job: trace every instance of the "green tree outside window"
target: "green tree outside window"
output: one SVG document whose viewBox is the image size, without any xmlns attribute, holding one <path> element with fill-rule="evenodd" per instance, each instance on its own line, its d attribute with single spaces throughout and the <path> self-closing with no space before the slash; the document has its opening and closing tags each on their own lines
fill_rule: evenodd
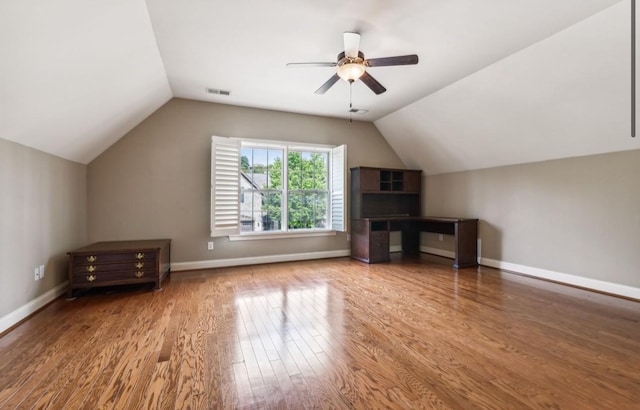
<svg viewBox="0 0 640 410">
<path fill-rule="evenodd" d="M 325 228 L 327 224 L 328 190 L 328 155 L 324 153 L 290 151 L 288 155 L 287 169 L 288 173 L 287 187 L 288 191 L 288 229 L 300 229 Z M 281 195 L 271 195 L 263 198 L 262 210 L 268 218 L 274 220 L 280 220 L 281 202 Z M 269 183 L 266 189 L 278 189 L 283 186 L 282 181 L 282 161 L 278 157 L 269 169 Z"/>
</svg>

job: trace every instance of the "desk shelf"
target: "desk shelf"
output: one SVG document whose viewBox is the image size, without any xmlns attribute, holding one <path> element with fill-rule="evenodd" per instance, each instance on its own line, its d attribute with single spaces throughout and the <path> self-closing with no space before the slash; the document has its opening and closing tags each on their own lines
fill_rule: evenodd
<svg viewBox="0 0 640 410">
<path fill-rule="evenodd" d="M 357 219 L 390 215 L 397 215 L 416 216 L 420 215 L 421 177 L 421 170 L 407 170 L 364 167 L 351 168 L 351 219 Z"/>
</svg>

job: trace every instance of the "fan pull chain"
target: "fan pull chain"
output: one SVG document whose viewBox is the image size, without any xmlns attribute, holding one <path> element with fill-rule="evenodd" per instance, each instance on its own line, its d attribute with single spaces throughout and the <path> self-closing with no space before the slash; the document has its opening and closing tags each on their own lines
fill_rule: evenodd
<svg viewBox="0 0 640 410">
<path fill-rule="evenodd" d="M 352 106 L 352 86 L 354 81 L 350 79 L 349 84 L 350 84 L 349 89 L 350 93 L 349 104 L 349 122 L 352 123 L 352 113 L 353 115 Z"/>
</svg>

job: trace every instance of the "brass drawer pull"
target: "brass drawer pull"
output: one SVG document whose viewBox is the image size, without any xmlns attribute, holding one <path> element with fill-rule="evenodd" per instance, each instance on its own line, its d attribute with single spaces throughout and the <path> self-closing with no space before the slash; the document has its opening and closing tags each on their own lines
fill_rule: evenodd
<svg viewBox="0 0 640 410">
<path fill-rule="evenodd" d="M 87 271 L 90 272 L 94 272 L 96 269 L 96 267 L 91 265 L 87 267 Z"/>
<path fill-rule="evenodd" d="M 139 278 L 141 278 L 144 274 L 145 273 L 141 271 L 137 271 L 136 273 L 135 271 L 135 276 Z"/>
<path fill-rule="evenodd" d="M 87 259 L 88 262 L 92 263 L 96 261 L 97 260 L 97 256 L 88 256 Z"/>
<path fill-rule="evenodd" d="M 136 263 L 135 265 L 137 269 L 141 269 L 144 265 L 144 263 L 140 262 Z"/>
<path fill-rule="evenodd" d="M 134 256 L 138 259 L 140 259 L 144 258 L 144 253 L 138 253 Z"/>
<path fill-rule="evenodd" d="M 96 276 L 94 275 L 89 275 L 87 278 L 87 279 L 89 282 L 93 282 L 96 278 Z"/>
</svg>

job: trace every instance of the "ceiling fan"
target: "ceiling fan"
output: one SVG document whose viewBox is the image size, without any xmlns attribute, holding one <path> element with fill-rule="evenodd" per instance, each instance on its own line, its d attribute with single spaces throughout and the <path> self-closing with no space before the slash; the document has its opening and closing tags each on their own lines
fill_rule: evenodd
<svg viewBox="0 0 640 410">
<path fill-rule="evenodd" d="M 413 65 L 418 63 L 418 56 L 414 54 L 400 56 L 366 59 L 363 53 L 359 50 L 360 34 L 352 32 L 344 32 L 344 51 L 338 54 L 336 62 L 287 63 L 287 67 L 337 67 L 335 74 L 318 89 L 314 92 L 317 94 L 323 94 L 328 90 L 341 78 L 350 83 L 360 80 L 372 90 L 376 94 L 383 94 L 387 89 L 366 71 L 367 67 L 395 66 L 400 65 Z"/>
</svg>

